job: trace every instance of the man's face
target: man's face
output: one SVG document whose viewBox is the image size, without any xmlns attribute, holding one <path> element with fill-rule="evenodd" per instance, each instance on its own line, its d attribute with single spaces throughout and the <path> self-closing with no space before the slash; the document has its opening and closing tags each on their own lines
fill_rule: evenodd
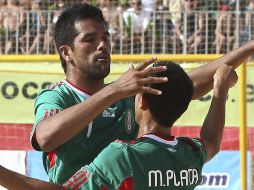
<svg viewBox="0 0 254 190">
<path fill-rule="evenodd" d="M 184 6 L 186 11 L 191 11 L 196 9 L 197 4 L 197 0 L 184 0 Z"/>
<path fill-rule="evenodd" d="M 79 33 L 74 40 L 74 46 L 72 50 L 71 56 L 74 64 L 77 69 L 79 69 L 84 76 L 94 79 L 104 79 L 110 72 L 110 61 L 111 63 L 110 54 L 111 49 L 110 42 L 110 36 L 106 26 L 104 22 L 97 21 L 93 19 L 87 19 L 79 21 L 74 25 L 76 29 Z"/>
<path fill-rule="evenodd" d="M 142 6 L 141 1 L 142 0 L 132 0 L 131 2 L 131 6 L 135 9 L 133 10 L 141 10 L 141 4 Z"/>
</svg>

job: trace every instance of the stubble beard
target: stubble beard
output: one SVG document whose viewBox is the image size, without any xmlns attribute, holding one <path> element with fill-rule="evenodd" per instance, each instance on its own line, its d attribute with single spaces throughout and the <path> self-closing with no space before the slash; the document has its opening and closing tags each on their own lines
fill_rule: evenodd
<svg viewBox="0 0 254 190">
<path fill-rule="evenodd" d="M 88 66 L 83 68 L 83 72 L 84 72 L 86 76 L 94 80 L 102 80 L 104 79 L 109 75 L 110 71 L 110 65 L 102 66 L 100 64 L 96 63 L 96 64 L 92 66 Z"/>
</svg>

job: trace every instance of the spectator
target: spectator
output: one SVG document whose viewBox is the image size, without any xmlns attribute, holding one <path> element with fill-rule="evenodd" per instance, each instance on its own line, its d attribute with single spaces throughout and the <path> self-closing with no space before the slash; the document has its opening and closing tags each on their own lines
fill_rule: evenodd
<svg viewBox="0 0 254 190">
<path fill-rule="evenodd" d="M 174 25 L 176 25 L 176 22 L 181 19 L 181 15 L 184 9 L 183 5 L 184 3 L 183 1 L 185 0 L 170 0 L 169 3 L 169 11 L 171 14 L 171 18 L 173 22 Z"/>
<path fill-rule="evenodd" d="M 22 6 L 24 10 L 30 10 L 31 8 L 31 6 L 32 0 L 19 0 L 20 7 L 21 6 Z"/>
<path fill-rule="evenodd" d="M 134 44 L 133 49 L 134 47 L 134 53 L 140 53 L 141 51 L 141 44 L 144 43 L 145 39 L 147 36 L 147 31 L 150 21 L 150 16 L 151 13 L 142 9 L 142 5 L 141 0 L 131 0 L 130 4 L 131 6 L 132 7 L 123 12 L 124 25 L 126 30 L 126 33 L 127 43 L 131 45 Z"/>
<path fill-rule="evenodd" d="M 236 3 L 236 0 L 216 0 L 218 7 L 219 10 L 222 11 L 228 10 L 228 7 Z M 242 1 L 244 0 L 239 0 Z"/>
<path fill-rule="evenodd" d="M 250 1 L 247 7 L 246 8 L 245 21 L 245 25 L 243 31 L 243 42 L 246 42 L 252 39 L 254 39 L 254 0 L 250 0 Z"/>
<path fill-rule="evenodd" d="M 3 26 L 5 42 L 5 46 L 4 50 L 5 54 L 17 52 L 17 48 L 13 45 L 18 42 L 18 37 L 20 30 L 24 24 L 24 11 L 23 7 L 20 7 L 19 4 L 19 0 L 7 0 L 7 5 L 2 7 L 4 11 L 2 15 L 3 21 Z"/>
<path fill-rule="evenodd" d="M 116 52 L 116 47 L 120 48 L 116 45 L 119 41 L 120 35 L 120 20 L 122 16 L 122 14 L 119 8 L 119 4 L 118 0 L 101 0 L 99 3 L 100 9 L 102 10 L 104 18 L 108 25 L 108 30 L 111 36 L 111 47 L 113 52 Z"/>
<path fill-rule="evenodd" d="M 168 8 L 163 6 L 162 1 L 163 0 L 155 0 L 155 4 L 156 6 L 155 8 L 156 12 L 154 12 L 155 16 L 155 34 L 156 38 L 155 43 L 156 43 L 155 48 L 155 53 L 172 53 L 171 50 L 172 50 L 174 34 L 174 26 L 169 14 L 166 12 L 164 12 L 168 10 Z"/>
<path fill-rule="evenodd" d="M 50 54 L 56 54 L 57 52 L 56 48 L 54 43 L 52 43 L 54 40 L 54 28 L 57 20 L 59 16 L 63 10 L 64 9 L 69 5 L 67 4 L 66 4 L 64 0 L 59 0 L 58 3 L 54 4 L 53 6 L 51 5 L 48 9 L 53 11 L 53 13 L 47 18 L 51 20 L 47 22 L 49 23 L 49 24 L 45 32 L 44 38 L 43 49 L 43 53 Z"/>
<path fill-rule="evenodd" d="M 141 33 L 146 31 L 148 27 L 150 20 L 150 12 L 148 12 L 142 9 L 141 2 L 141 0 L 131 0 L 130 5 L 131 3 L 131 8 L 127 9 L 123 14 L 124 21 L 126 25 L 127 26 L 132 27 L 134 33 Z"/>
<path fill-rule="evenodd" d="M 44 37 L 45 32 L 47 28 L 47 18 L 43 12 L 42 11 L 44 7 L 43 4 L 42 0 L 33 0 L 31 6 L 31 12 L 29 12 L 28 22 L 25 23 L 30 25 L 28 29 L 24 35 L 20 37 L 21 47 L 21 52 L 24 53 L 29 54 L 42 52 Z M 29 48 L 27 50 L 26 47 L 26 42 L 25 44 L 27 37 L 29 42 L 33 42 L 29 44 Z"/>
<path fill-rule="evenodd" d="M 4 18 L 2 17 L 4 17 L 3 12 L 4 14 L 4 8 L 2 8 L 6 5 L 6 1 L 0 1 L 0 53 L 1 55 L 4 51 L 4 32 L 5 34 L 3 23 Z"/>
<path fill-rule="evenodd" d="M 144 10 L 149 12 L 153 12 L 155 10 L 156 6 L 156 0 L 141 0 L 142 8 Z"/>
<path fill-rule="evenodd" d="M 207 45 L 206 47 L 205 45 L 205 53 L 215 53 L 215 49 L 213 45 L 213 44 L 215 40 L 215 33 L 217 22 L 218 7 L 217 2 L 216 2 L 213 0 L 208 0 L 206 1 L 199 1 L 200 3 L 200 11 L 204 12 L 205 18 L 205 24 L 207 31 L 205 29 L 205 38 Z"/>
<path fill-rule="evenodd" d="M 202 48 L 203 43 L 205 28 L 205 18 L 203 13 L 194 12 L 198 10 L 198 0 L 184 0 L 184 11 L 181 15 L 180 19 L 176 22 L 176 32 L 178 36 L 182 42 L 182 44 L 187 44 L 187 52 L 189 53 L 193 53 L 202 52 L 203 50 L 203 46 Z M 186 28 L 186 32 L 185 34 L 185 30 Z"/>
<path fill-rule="evenodd" d="M 214 44 L 216 48 L 216 53 L 218 54 L 222 54 L 226 53 L 231 50 L 235 48 L 236 30 L 236 17 L 235 13 L 229 12 L 227 11 L 231 11 L 235 10 L 235 4 L 231 4 L 230 6 L 223 6 L 223 10 L 221 12 L 218 16 L 217 27 L 216 25 L 215 35 L 216 35 Z"/>
</svg>

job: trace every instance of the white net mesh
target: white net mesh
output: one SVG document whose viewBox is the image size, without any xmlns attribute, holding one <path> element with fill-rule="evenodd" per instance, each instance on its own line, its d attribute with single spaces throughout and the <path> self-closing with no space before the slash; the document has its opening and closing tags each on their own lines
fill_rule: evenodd
<svg viewBox="0 0 254 190">
<path fill-rule="evenodd" d="M 116 0 L 109 0 L 105 1 L 87 1 L 101 8 L 109 27 L 109 32 L 111 33 L 112 53 L 122 53 L 126 54 L 141 53 L 209 53 L 225 53 L 245 42 L 253 37 L 252 20 L 254 7 L 253 2 L 241 1 L 218 1 L 180 0 L 163 1 L 153 0 L 140 2 L 136 0 L 124 0 L 120 1 Z M 55 0 L 37 0 L 33 1 L 29 0 L 18 1 L 14 0 L 1 1 L 0 16 L 0 54 L 55 54 L 56 52 L 53 41 L 53 29 L 57 18 L 63 9 L 76 2 L 83 2 L 76 0 L 65 1 Z"/>
</svg>

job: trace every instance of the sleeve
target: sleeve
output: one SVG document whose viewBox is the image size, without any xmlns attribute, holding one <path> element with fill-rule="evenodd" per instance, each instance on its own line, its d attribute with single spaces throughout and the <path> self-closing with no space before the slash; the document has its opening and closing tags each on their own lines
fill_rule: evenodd
<svg viewBox="0 0 254 190">
<path fill-rule="evenodd" d="M 106 186 L 104 182 L 97 175 L 93 170 L 93 169 L 86 165 L 87 166 L 83 167 L 71 177 L 68 181 L 63 184 L 64 187 L 68 189 L 73 189 L 86 190 L 90 189 L 95 190 L 110 190 L 110 188 Z"/>
<path fill-rule="evenodd" d="M 47 90 L 43 90 L 36 99 L 34 107 L 35 120 L 33 128 L 31 132 L 30 139 L 30 141 L 32 145 L 35 150 L 41 150 L 36 140 L 36 137 L 35 130 L 37 126 L 42 120 L 50 117 L 61 111 L 67 107 L 66 103 L 67 103 L 58 91 L 54 90 L 46 89 Z"/>
<path fill-rule="evenodd" d="M 204 164 L 207 159 L 207 156 L 203 142 L 200 138 L 193 138 L 192 140 L 194 143 L 198 148 L 198 154 L 201 159 Z"/>
<path fill-rule="evenodd" d="M 129 177 L 133 175 L 132 174 L 130 163 L 127 157 L 128 155 L 127 151 L 126 151 L 128 147 L 126 144 L 117 142 L 113 142 L 100 153 L 90 165 L 91 167 L 95 168 L 97 174 L 102 178 L 109 184 L 113 185 L 112 189 L 118 189 L 124 181 L 124 180 Z"/>
<path fill-rule="evenodd" d="M 192 149 L 192 150 L 197 157 L 199 161 L 200 160 L 202 165 L 204 164 L 207 158 L 207 156 L 204 145 L 201 139 L 199 138 L 191 138 L 193 139 L 186 137 L 179 137 L 178 139 L 182 141 L 184 143 L 189 145 Z"/>
<path fill-rule="evenodd" d="M 125 158 L 125 153 L 124 151 L 125 147 L 120 144 L 116 143 L 111 143 L 108 147 L 103 150 L 95 159 L 92 163 L 83 167 L 67 181 L 64 185 L 65 188 L 74 189 L 85 190 L 89 189 L 96 190 L 134 190 L 134 182 L 130 168 L 129 163 Z"/>
</svg>

